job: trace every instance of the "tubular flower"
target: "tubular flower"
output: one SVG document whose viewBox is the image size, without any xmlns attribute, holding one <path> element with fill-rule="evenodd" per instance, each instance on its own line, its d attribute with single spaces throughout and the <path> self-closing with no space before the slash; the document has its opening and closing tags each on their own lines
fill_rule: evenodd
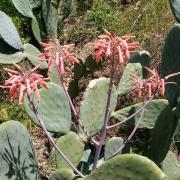
<svg viewBox="0 0 180 180">
<path fill-rule="evenodd" d="M 145 68 L 149 74 L 149 77 L 146 79 L 141 79 L 135 75 L 131 74 L 130 80 L 131 78 L 134 82 L 133 87 L 132 85 L 132 90 L 136 90 L 137 92 L 138 97 L 145 96 L 146 96 L 150 97 L 157 92 L 159 93 L 159 95 L 163 96 L 165 92 L 165 80 L 161 78 L 160 77 L 157 70 L 156 69 L 152 69 L 152 70 L 146 67 Z"/>
<path fill-rule="evenodd" d="M 71 54 L 72 49 L 74 48 L 74 44 L 64 45 L 59 45 L 59 43 L 57 39 L 53 39 L 55 40 L 50 41 L 50 43 L 41 43 L 44 49 L 44 51 L 40 56 L 40 60 L 44 60 L 48 61 L 48 70 L 50 71 L 53 65 L 55 65 L 60 68 L 61 73 L 64 74 L 64 62 L 66 61 L 72 64 L 80 62 L 78 60 L 72 52 Z"/>
<path fill-rule="evenodd" d="M 91 44 L 94 50 L 93 56 L 97 63 L 101 60 L 102 57 L 104 57 L 106 61 L 107 59 L 112 60 L 116 56 L 118 60 L 118 63 L 121 64 L 128 60 L 130 57 L 130 53 L 134 52 L 135 49 L 140 48 L 140 46 L 138 42 L 126 42 L 129 40 L 136 37 L 133 35 L 125 35 L 120 37 L 112 34 L 106 30 L 104 30 L 105 34 L 103 35 L 98 36 L 98 40 Z"/>
<path fill-rule="evenodd" d="M 8 73 L 10 77 L 9 79 L 5 81 L 5 85 L 4 88 L 8 88 L 9 90 L 9 94 L 11 101 L 14 101 L 18 96 L 19 98 L 19 104 L 23 104 L 24 99 L 24 95 L 27 94 L 29 97 L 34 91 L 35 93 L 35 97 L 38 103 L 40 100 L 40 96 L 38 88 L 38 86 L 45 88 L 48 88 L 48 86 L 46 82 L 44 81 L 48 79 L 49 78 L 43 78 L 43 76 L 34 72 L 38 69 L 39 65 L 29 71 L 23 71 L 20 66 L 19 66 L 16 64 L 14 64 L 14 66 L 16 70 L 13 70 L 8 68 L 4 68 L 4 70 Z"/>
</svg>

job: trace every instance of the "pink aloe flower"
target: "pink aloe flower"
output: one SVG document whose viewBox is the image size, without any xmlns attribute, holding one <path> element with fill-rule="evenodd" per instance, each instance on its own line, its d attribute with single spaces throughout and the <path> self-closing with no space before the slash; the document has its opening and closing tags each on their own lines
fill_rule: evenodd
<svg viewBox="0 0 180 180">
<path fill-rule="evenodd" d="M 26 93 L 29 97 L 34 91 L 35 93 L 35 97 L 38 103 L 40 100 L 40 95 L 39 93 L 38 86 L 45 88 L 48 88 L 48 86 L 46 82 L 44 81 L 48 79 L 49 78 L 43 78 L 43 76 L 34 72 L 38 69 L 39 65 L 29 71 L 23 71 L 21 68 L 21 67 L 16 64 L 14 64 L 15 70 L 7 68 L 4 68 L 4 70 L 8 73 L 10 77 L 9 79 L 5 81 L 5 86 L 2 87 L 4 88 L 8 88 L 9 90 L 9 94 L 11 101 L 14 101 L 18 96 L 19 98 L 19 104 L 22 104 L 24 100 L 24 96 Z"/>
<path fill-rule="evenodd" d="M 92 47 L 94 50 L 93 56 L 97 63 L 101 60 L 102 56 L 103 58 L 104 56 L 105 60 L 113 60 L 115 56 L 117 57 L 119 65 L 120 64 L 121 64 L 128 60 L 130 57 L 130 53 L 134 52 L 135 49 L 140 48 L 140 46 L 138 42 L 127 42 L 131 39 L 136 37 L 133 35 L 125 35 L 120 37 L 107 31 L 108 30 L 104 30 L 105 34 L 103 35 L 98 36 L 98 40 L 97 40 L 93 43 L 91 43 Z"/>
<path fill-rule="evenodd" d="M 137 91 L 138 97 L 145 96 L 151 97 L 151 96 L 157 92 L 159 93 L 159 95 L 163 96 L 165 92 L 165 83 L 164 79 L 160 78 L 160 77 L 157 70 L 156 69 L 152 69 L 152 70 L 146 67 L 145 68 L 148 72 L 149 73 L 149 77 L 146 79 L 141 79 L 135 75 L 131 74 L 131 77 L 130 77 L 134 82 L 132 89 Z"/>
<path fill-rule="evenodd" d="M 64 62 L 66 61 L 72 64 L 77 63 L 79 62 L 75 55 L 71 52 L 73 50 L 74 46 L 74 44 L 64 45 L 59 45 L 59 43 L 57 39 L 53 39 L 55 40 L 50 41 L 50 43 L 41 43 L 44 49 L 44 51 L 40 56 L 40 60 L 44 60 L 48 61 L 48 70 L 50 71 L 53 65 L 55 65 L 60 68 L 61 74 L 64 74 Z"/>
</svg>

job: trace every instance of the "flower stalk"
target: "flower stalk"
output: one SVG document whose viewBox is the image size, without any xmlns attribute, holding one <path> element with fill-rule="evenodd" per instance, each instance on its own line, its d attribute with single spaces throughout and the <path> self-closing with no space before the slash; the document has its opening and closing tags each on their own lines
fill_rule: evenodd
<svg viewBox="0 0 180 180">
<path fill-rule="evenodd" d="M 42 119 L 41 118 L 38 112 L 38 110 L 35 106 L 32 100 L 31 101 L 31 97 L 27 95 L 29 103 L 29 105 L 32 111 L 35 115 L 38 120 L 40 125 L 42 129 L 45 133 L 47 137 L 50 142 L 54 147 L 58 153 L 66 162 L 79 176 L 83 178 L 85 177 L 72 163 L 67 157 L 56 144 L 50 134 L 47 130 Z"/>
</svg>

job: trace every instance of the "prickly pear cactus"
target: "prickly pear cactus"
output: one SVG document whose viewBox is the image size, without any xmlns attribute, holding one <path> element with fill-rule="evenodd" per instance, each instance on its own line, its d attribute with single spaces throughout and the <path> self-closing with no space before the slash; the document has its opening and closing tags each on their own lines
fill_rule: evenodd
<svg viewBox="0 0 180 180">
<path fill-rule="evenodd" d="M 169 151 L 166 156 L 164 160 L 161 164 L 161 169 L 169 176 L 171 176 L 171 174 L 175 173 L 179 171 L 180 171 L 179 163 L 176 156 L 173 152 Z"/>
<path fill-rule="evenodd" d="M 180 180 L 180 171 L 176 171 L 178 172 L 173 173 L 168 176 L 167 180 Z"/>
<path fill-rule="evenodd" d="M 21 50 L 23 45 L 22 44 L 20 37 L 17 31 L 15 26 L 10 17 L 7 16 L 4 12 L 0 11 L 0 38 L 1 38 L 9 45 L 14 48 L 18 50 Z"/>
<path fill-rule="evenodd" d="M 155 100 L 152 100 L 145 108 L 143 118 L 138 127 L 141 128 L 146 128 L 150 129 L 154 128 L 155 123 L 158 118 L 158 117 L 162 112 L 168 105 L 168 101 L 164 99 L 159 99 Z M 137 104 L 130 106 L 115 112 L 111 113 L 111 117 L 113 117 L 117 119 L 122 120 L 128 117 L 133 114 L 139 109 L 143 106 L 143 103 L 137 103 Z M 137 123 L 139 119 L 140 115 L 140 113 L 139 112 L 136 116 L 129 120 L 129 124 L 131 124 L 133 125 Z"/>
<path fill-rule="evenodd" d="M 116 152 L 121 145 L 122 147 L 124 140 L 120 137 L 114 137 L 110 139 L 109 139 L 106 144 L 105 146 L 104 159 L 106 160 L 110 158 L 115 152 L 116 154 Z"/>
<path fill-rule="evenodd" d="M 11 54 L 6 54 L 0 53 L 0 64 L 9 64 L 18 63 L 26 59 L 26 55 L 24 53 L 20 52 L 16 52 Z"/>
<path fill-rule="evenodd" d="M 78 165 L 80 161 L 82 156 L 83 156 L 84 148 L 84 144 L 76 133 L 72 132 L 69 133 L 59 138 L 56 143 L 59 148 L 64 152 L 66 156 L 70 159 L 72 163 L 76 166 Z M 56 154 L 56 164 L 58 169 L 69 168 L 69 166 L 57 152 Z"/>
<path fill-rule="evenodd" d="M 40 89 L 40 95 L 41 99 L 38 105 L 38 111 L 43 120 L 46 127 L 48 131 L 58 133 L 63 133 L 61 134 L 67 133 L 70 131 L 71 123 L 71 110 L 67 99 L 62 87 L 52 82 L 48 82 L 48 89 L 43 89 L 45 88 Z M 29 107 L 27 97 L 25 100 L 25 107 L 26 111 L 34 123 L 39 124 L 37 119 L 36 117 Z M 36 101 L 33 102 L 37 105 Z"/>
<path fill-rule="evenodd" d="M 27 17 L 33 18 L 33 13 L 30 1 L 28 0 L 12 0 L 12 2 L 17 10 L 23 15 Z"/>
<path fill-rule="evenodd" d="M 180 71 L 180 65 L 179 61 L 180 57 L 180 25 L 178 24 L 173 27 L 169 33 L 165 42 L 162 58 L 162 75 L 163 77 L 173 73 L 178 72 Z M 171 83 L 172 82 L 178 83 L 176 85 L 172 84 L 167 85 L 166 88 L 166 92 L 167 98 L 171 107 L 174 107 L 178 105 L 180 97 L 179 88 L 180 84 L 180 80 L 179 76 L 177 76 L 170 79 Z"/>
<path fill-rule="evenodd" d="M 39 180 L 38 168 L 34 150 L 33 147 L 30 137 L 27 131 L 24 126 L 20 123 L 16 121 L 9 121 L 0 125 L 0 175 L 0 179 L 5 180 L 21 180 L 26 179 L 35 180 Z"/>
<path fill-rule="evenodd" d="M 180 1 L 178 0 L 169 0 L 171 9 L 178 23 L 180 23 Z"/>
<path fill-rule="evenodd" d="M 73 180 L 74 176 L 74 175 L 72 171 L 73 170 L 67 169 L 57 169 L 49 178 L 49 180 Z"/>
<path fill-rule="evenodd" d="M 83 124 L 91 136 L 92 135 L 93 135 L 100 131 L 101 127 L 102 129 L 104 115 L 105 111 L 106 102 L 108 89 L 109 85 L 109 79 L 105 78 L 101 78 L 97 79 L 91 80 L 87 88 L 83 97 L 83 101 L 81 102 L 80 111 L 80 118 Z M 117 95 L 115 87 L 113 87 L 111 103 L 110 107 L 110 111 L 113 111 L 115 108 L 117 99 Z"/>
<path fill-rule="evenodd" d="M 145 67 L 149 67 L 151 62 L 151 57 L 149 52 L 147 51 L 141 51 L 136 54 L 130 57 L 132 58 L 129 59 L 129 63 L 139 63 L 144 67 L 145 65 Z M 147 71 L 143 68 L 143 78 L 146 78 L 147 76 Z"/>
<path fill-rule="evenodd" d="M 38 21 L 36 17 L 34 17 L 33 19 L 32 17 L 31 26 L 34 36 L 39 43 L 42 42 L 41 37 L 40 29 Z"/>
<path fill-rule="evenodd" d="M 29 0 L 30 4 L 32 9 L 37 8 L 39 8 L 41 5 L 41 0 Z"/>
<path fill-rule="evenodd" d="M 39 56 L 41 53 L 36 47 L 31 44 L 27 43 L 28 44 L 24 44 L 23 49 L 24 47 L 24 52 L 27 58 L 27 60 L 29 60 L 32 64 L 32 65 L 36 66 L 40 64 L 40 67 L 38 68 L 43 69 L 47 69 L 47 63 L 45 61 L 41 62 Z"/>
<path fill-rule="evenodd" d="M 166 179 L 166 175 L 162 172 L 160 168 L 149 159 L 143 156 L 142 156 L 135 154 L 122 154 L 124 155 L 119 155 L 111 159 L 106 161 L 105 163 L 95 170 L 88 176 L 83 179 L 86 180 L 96 180 L 94 179 L 101 180 L 128 180 L 145 180 L 149 179 L 156 180 L 164 180 Z"/>
<path fill-rule="evenodd" d="M 160 164 L 164 159 L 169 150 L 172 140 L 177 124 L 177 120 L 169 106 L 167 106 L 161 113 L 158 118 L 155 124 L 154 128 L 152 132 L 151 142 L 149 150 L 148 157 L 152 160 L 157 164 L 160 165 Z"/>
<path fill-rule="evenodd" d="M 53 38 L 57 37 L 57 32 L 58 16 L 57 17 L 58 9 L 58 5 L 56 0 L 42 0 L 42 11 L 44 20 L 47 33 L 48 37 L 49 38 Z"/>
<path fill-rule="evenodd" d="M 134 81 L 130 79 L 130 74 L 133 74 L 141 78 L 142 76 L 142 67 L 140 63 L 128 63 L 124 70 L 124 71 L 120 80 L 119 84 L 117 88 L 117 91 L 118 95 L 123 95 L 131 91 Z"/>
</svg>

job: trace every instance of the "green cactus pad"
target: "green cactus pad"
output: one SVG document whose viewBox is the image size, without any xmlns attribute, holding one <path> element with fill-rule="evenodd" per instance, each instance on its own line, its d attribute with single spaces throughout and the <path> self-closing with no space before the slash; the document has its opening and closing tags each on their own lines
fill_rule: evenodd
<svg viewBox="0 0 180 180">
<path fill-rule="evenodd" d="M 32 9 L 37 8 L 39 8 L 41 5 L 41 0 L 29 0 L 30 4 Z"/>
<path fill-rule="evenodd" d="M 58 12 L 58 8 L 57 1 L 55 0 L 42 0 L 42 11 L 45 24 L 46 30 L 48 37 L 49 38 L 55 38 L 57 35 L 57 30 L 58 18 L 57 14 Z"/>
<path fill-rule="evenodd" d="M 180 153 L 180 121 L 178 121 L 178 122 L 174 136 L 174 141 L 179 155 Z"/>
<path fill-rule="evenodd" d="M 16 121 L 9 121 L 0 125 L 0 175 L 0 179 L 3 180 L 17 179 L 22 180 L 24 179 L 39 180 L 38 168 L 34 150 L 33 147 L 30 137 L 25 127 L 20 123 Z"/>
<path fill-rule="evenodd" d="M 163 77 L 176 72 L 180 72 L 180 65 L 179 61 L 180 57 L 180 25 L 178 24 L 173 27 L 169 33 L 164 46 L 162 60 L 162 73 Z M 177 85 L 171 84 L 166 85 L 166 93 L 169 103 L 171 107 L 175 107 L 179 103 L 180 97 L 179 88 L 180 84 L 180 80 L 179 76 L 177 76 L 170 79 L 169 80 L 169 81 L 177 83 Z"/>
<path fill-rule="evenodd" d="M 41 62 L 39 56 L 41 53 L 36 47 L 31 44 L 28 43 L 23 46 L 24 48 L 24 52 L 26 55 L 28 60 L 35 66 L 39 65 L 40 64 L 42 65 L 38 68 L 43 69 L 47 69 L 47 63 L 45 61 Z"/>
<path fill-rule="evenodd" d="M 73 68 L 74 74 L 74 79 L 78 81 L 79 80 L 87 73 L 85 64 L 84 64 L 82 60 L 80 60 L 78 64 L 77 62 L 74 66 L 74 70 Z"/>
<path fill-rule="evenodd" d="M 86 175 L 90 174 L 91 171 L 89 170 L 91 163 L 92 165 L 93 158 L 94 158 L 92 154 L 91 149 L 87 148 L 89 149 L 85 149 L 83 153 L 83 155 L 78 166 L 78 169 L 85 175 Z"/>
<path fill-rule="evenodd" d="M 166 179 L 166 175 L 159 169 L 159 167 L 146 157 L 135 154 L 122 154 L 124 155 L 119 155 L 111 159 L 106 161 L 105 163 L 95 170 L 88 176 L 83 180 L 96 180 L 94 179 L 101 180 L 164 180 Z"/>
<path fill-rule="evenodd" d="M 105 146 L 104 159 L 106 160 L 110 158 L 118 149 L 119 147 L 123 145 L 124 140 L 120 137 L 114 137 L 110 139 L 109 139 L 106 144 Z"/>
<path fill-rule="evenodd" d="M 52 66 L 51 71 L 48 72 L 48 76 L 52 82 L 57 83 L 55 84 L 60 84 L 60 80 L 58 71 L 56 67 L 54 66 Z"/>
<path fill-rule="evenodd" d="M 148 157 L 154 161 L 155 163 L 159 165 L 164 159 L 169 150 L 172 140 L 177 124 L 177 119 L 175 118 L 173 113 L 170 107 L 168 106 L 164 109 L 163 109 L 161 113 L 160 113 L 156 122 L 153 130 L 152 133 L 151 141 L 149 149 Z"/>
<path fill-rule="evenodd" d="M 97 63 L 93 58 L 92 55 L 91 55 L 87 56 L 87 58 L 85 60 L 85 65 L 87 69 L 93 72 L 96 70 L 100 69 L 102 66 L 101 62 Z"/>
<path fill-rule="evenodd" d="M 34 18 L 32 18 L 31 25 L 34 36 L 39 43 L 42 42 L 41 37 L 39 25 L 37 20 L 34 16 Z"/>
<path fill-rule="evenodd" d="M 176 173 L 176 172 L 180 171 L 180 166 L 179 168 L 178 163 L 179 163 L 176 156 L 173 152 L 169 151 L 166 156 L 164 160 L 161 164 L 161 168 L 168 176 L 172 174 L 172 173 Z"/>
<path fill-rule="evenodd" d="M 180 23 L 180 0 L 169 0 L 172 11 L 178 23 Z"/>
<path fill-rule="evenodd" d="M 103 125 L 105 110 L 107 95 L 109 84 L 109 79 L 107 78 L 98 78 L 100 79 L 91 80 L 87 88 L 83 97 L 83 101 L 81 102 L 80 111 L 80 118 L 83 124 L 91 136 L 92 135 L 93 135 L 100 131 Z M 110 111 L 113 111 L 115 108 L 117 99 L 117 95 L 115 87 L 113 87 L 111 103 L 110 107 Z"/>
<path fill-rule="evenodd" d="M 45 88 L 40 89 L 40 93 L 41 99 L 38 105 L 34 100 L 34 102 L 38 107 L 38 111 L 43 120 L 46 127 L 48 131 L 56 133 L 68 133 L 70 129 L 71 125 L 71 110 L 67 99 L 62 87 L 52 82 L 48 82 L 48 89 L 43 89 Z M 27 98 L 25 98 L 25 107 L 26 111 L 34 123 L 39 124 L 34 114 L 29 107 Z"/>
<path fill-rule="evenodd" d="M 151 57 L 149 52 L 147 51 L 141 51 L 131 57 L 129 60 L 129 63 L 139 63 L 144 67 L 145 65 L 145 67 L 149 67 L 151 62 Z M 146 78 L 147 76 L 147 71 L 143 68 L 143 78 Z"/>
<path fill-rule="evenodd" d="M 49 180 L 73 180 L 74 176 L 74 175 L 72 171 L 73 170 L 67 169 L 57 169 L 49 178 Z"/>
<path fill-rule="evenodd" d="M 12 2 L 17 10 L 23 15 L 27 17 L 33 18 L 33 14 L 31 5 L 29 0 L 12 0 Z"/>
<path fill-rule="evenodd" d="M 117 90 L 118 95 L 123 95 L 131 91 L 132 87 L 134 81 L 129 78 L 131 77 L 130 74 L 133 74 L 139 77 L 140 78 L 142 78 L 142 67 L 140 63 L 129 63 L 125 68 L 119 83 Z"/>
<path fill-rule="evenodd" d="M 78 96 L 80 91 L 78 83 L 78 81 L 74 80 L 72 80 L 69 84 L 68 88 L 68 92 L 71 98 L 73 99 Z"/>
<path fill-rule="evenodd" d="M 180 171 L 178 171 L 169 175 L 168 176 L 167 180 L 180 180 Z"/>
<path fill-rule="evenodd" d="M 161 113 L 168 105 L 168 101 L 164 99 L 159 99 L 155 100 L 152 100 L 146 107 L 144 113 L 143 118 L 141 122 L 138 127 L 141 128 L 146 128 L 150 129 L 154 128 L 155 122 L 157 121 L 158 117 Z M 133 114 L 139 109 L 143 106 L 143 103 L 137 103 L 137 104 L 130 106 L 115 112 L 111 113 L 111 117 L 113 117 L 119 120 L 122 120 Z M 131 124 L 137 123 L 140 117 L 141 113 L 136 114 L 134 119 L 133 117 L 129 122 Z"/>
<path fill-rule="evenodd" d="M 84 148 L 84 144 L 81 140 L 78 135 L 73 132 L 71 132 L 59 138 L 56 143 L 57 145 L 64 153 L 70 160 L 73 164 L 73 165 L 77 166 L 78 165 L 80 161 L 82 156 L 83 156 Z M 70 168 L 70 167 L 57 152 L 56 154 L 56 164 L 58 169 L 66 168 Z"/>
<path fill-rule="evenodd" d="M 0 53 L 0 64 L 7 64 L 18 63 L 24 60 L 25 58 L 26 60 L 26 55 L 24 53 L 20 52 L 15 52 L 17 53 L 10 54 L 6 54 Z"/>
<path fill-rule="evenodd" d="M 21 50 L 23 47 L 22 43 L 20 39 L 20 37 L 17 31 L 15 26 L 10 17 L 7 16 L 4 12 L 0 11 L 0 37 L 9 45 L 14 48 L 18 50 Z"/>
</svg>

